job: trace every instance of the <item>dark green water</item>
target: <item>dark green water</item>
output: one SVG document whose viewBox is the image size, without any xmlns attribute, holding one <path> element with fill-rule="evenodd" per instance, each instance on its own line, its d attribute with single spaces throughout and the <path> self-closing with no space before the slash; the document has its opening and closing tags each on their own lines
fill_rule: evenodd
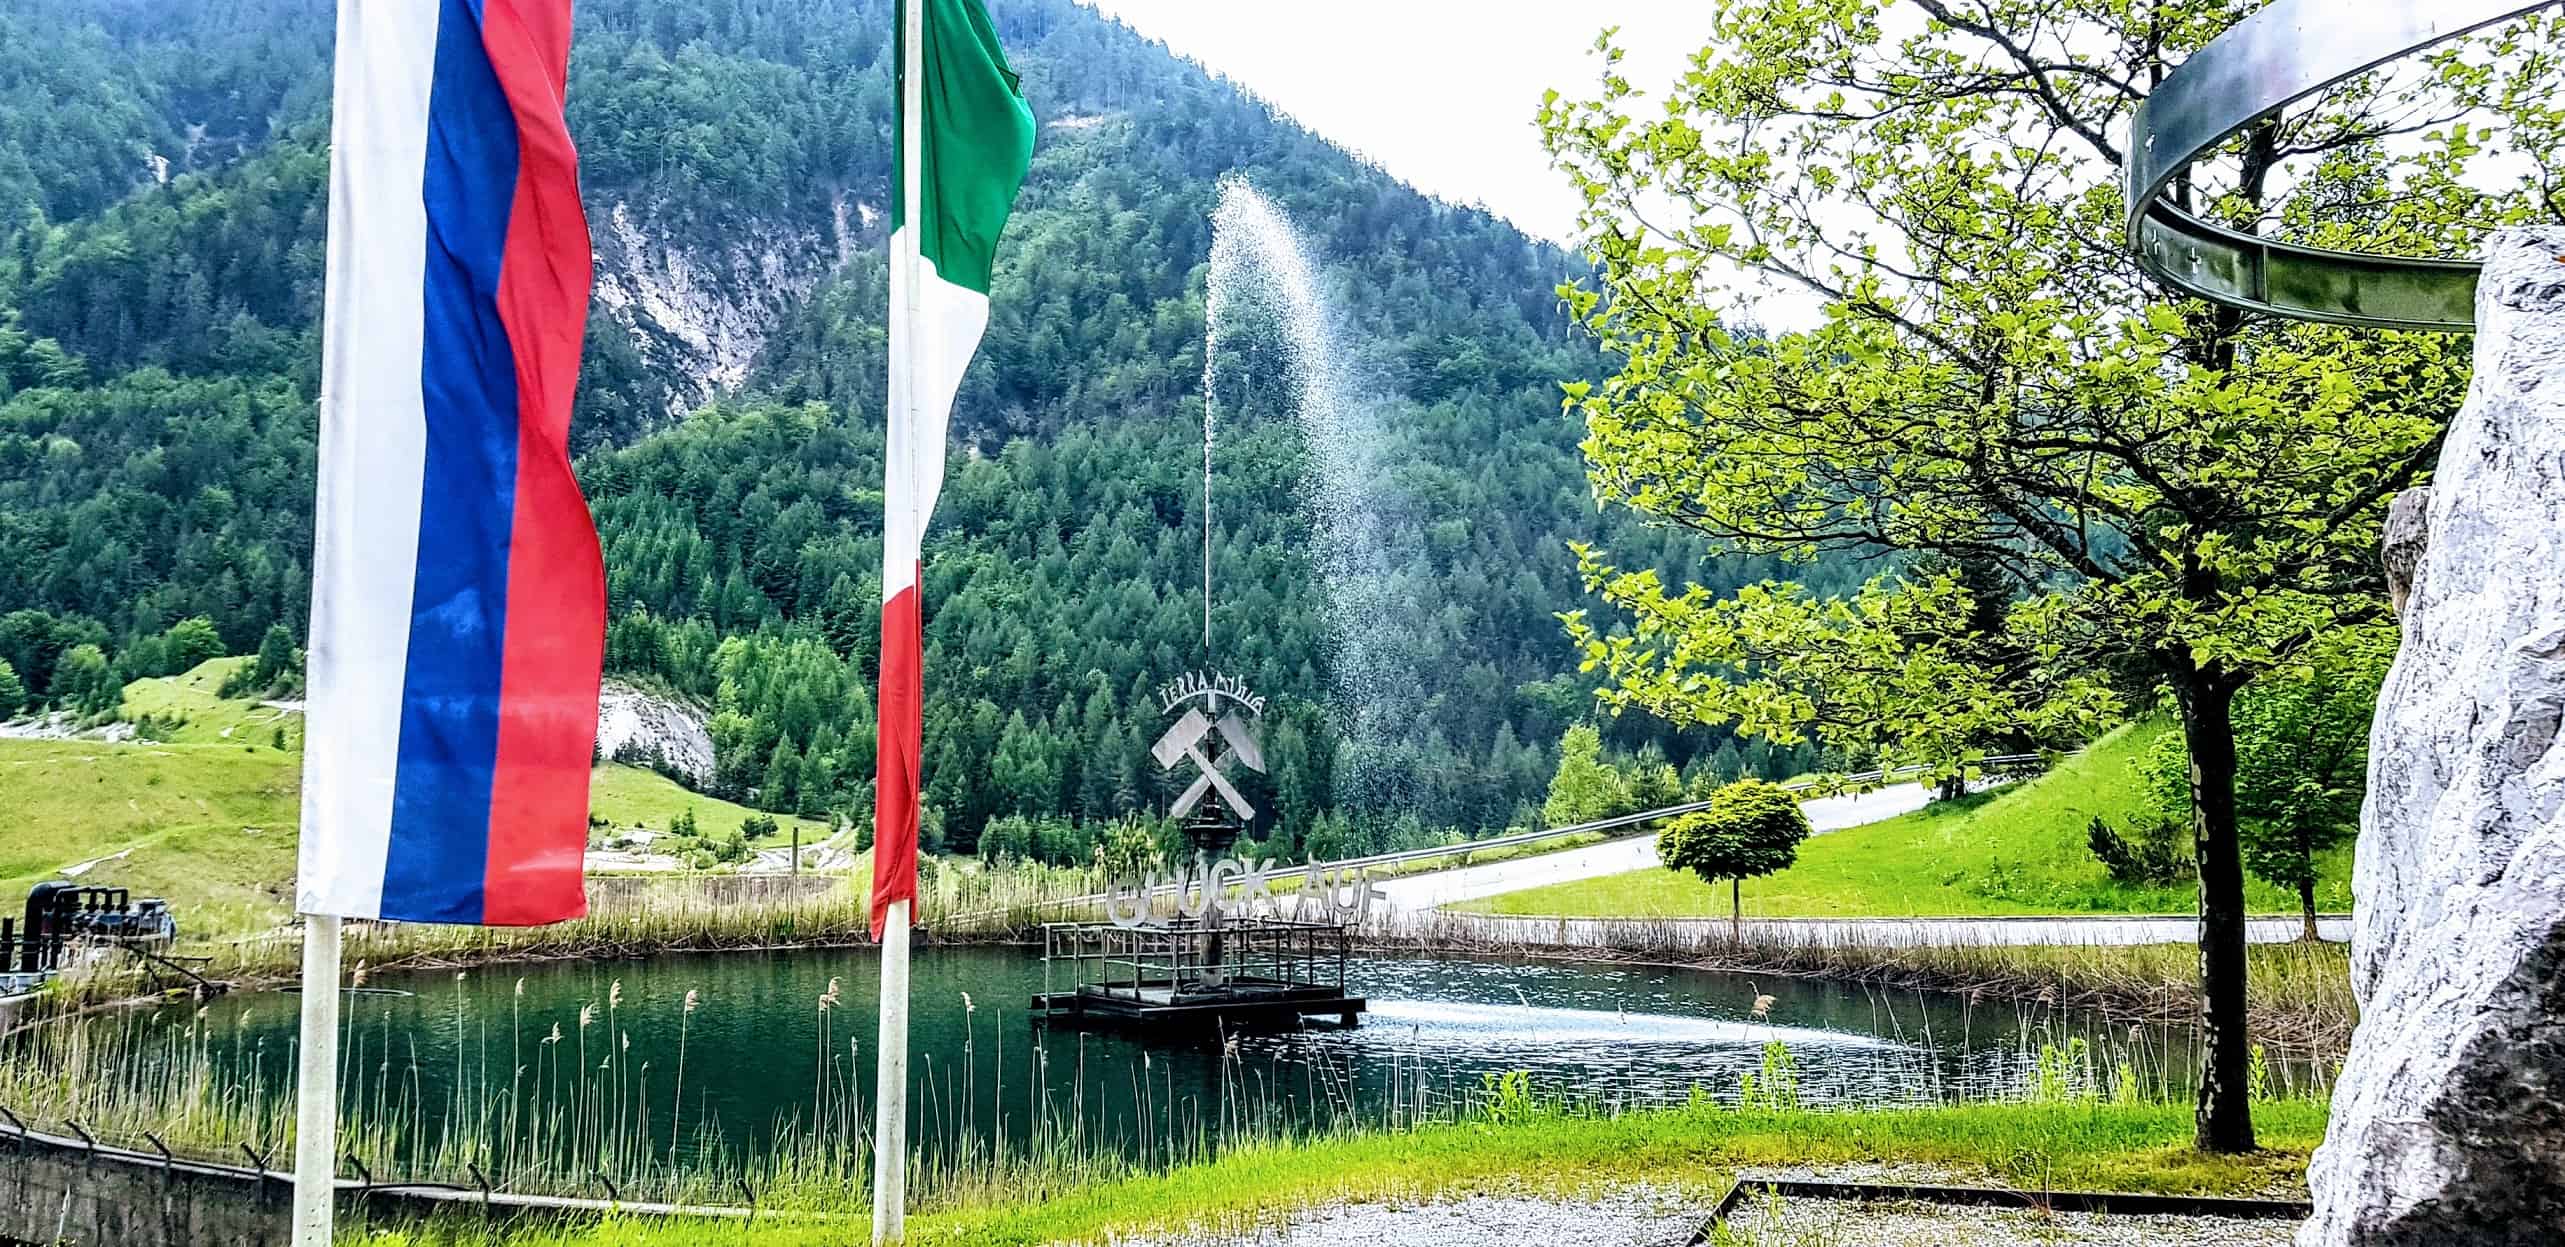
<svg viewBox="0 0 2565 1247">
<path fill-rule="evenodd" d="M 1027 1000 L 1044 986 L 1039 957 L 1012 948 L 920 948 L 913 963 L 914 1139 L 932 1154 L 965 1138 L 1018 1145 L 1041 1128 L 1143 1153 L 1171 1135 L 1216 1134 L 1223 1123 L 1384 1122 L 1440 1113 L 1485 1095 L 1486 1079 L 1524 1070 L 1535 1093 L 1622 1104 L 1737 1097 L 1749 1073 L 1769 1083 L 1767 1045 L 1786 1046 L 1802 1104 L 1873 1106 L 2021 1096 L 2039 1089 L 2046 1048 L 2051 1089 L 2111 1091 L 2131 1077 L 2149 1094 L 2185 1094 L 2195 1053 L 2188 1028 L 2112 1026 L 2068 1011 L 1983 1004 L 1805 980 L 1742 977 L 1667 968 L 1419 957 L 1361 957 L 1350 965 L 1351 986 L 1372 1003 L 1360 1027 L 1172 1043 L 1030 1026 Z M 685 1147 L 753 1148 L 822 1117 L 862 1126 L 871 1105 L 876 963 L 870 950 L 564 964 L 378 978 L 347 1000 L 343 1083 L 349 1114 L 423 1118 L 432 1137 L 440 1118 L 509 1099 L 559 1115 L 582 1103 L 663 1147 L 676 1112 L 682 1038 Z M 296 998 L 272 994 L 217 1001 L 204 1017 L 201 1050 L 261 1096 L 279 1094 L 292 1062 Z M 1751 1014 L 1758 994 L 1774 997 L 1766 1017 Z M 719 1127 L 717 1143 L 692 1135 L 704 1123 Z M 838 999 L 821 1010 L 833 978 Z"/>
</svg>

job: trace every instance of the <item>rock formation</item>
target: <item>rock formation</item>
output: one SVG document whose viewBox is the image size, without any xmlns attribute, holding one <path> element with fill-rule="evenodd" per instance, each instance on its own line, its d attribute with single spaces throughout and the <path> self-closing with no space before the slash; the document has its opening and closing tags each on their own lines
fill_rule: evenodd
<svg viewBox="0 0 2565 1247">
<path fill-rule="evenodd" d="M 653 695 L 610 680 L 601 687 L 597 751 L 605 760 L 665 768 L 682 776 L 686 785 L 700 790 L 712 780 L 715 753 L 701 712 L 679 701 Z"/>
<path fill-rule="evenodd" d="M 2403 613 L 2403 643 L 2380 699 L 2354 881 L 2356 904 L 2352 973 L 2364 1013 L 2336 1091 L 2329 1135 L 2309 1171 L 2316 1214 L 2299 1232 L 2300 1247 L 2464 1247 L 2565 1243 L 2565 344 L 2565 227 L 2506 230 L 2492 242 L 2479 292 L 2473 387 L 2441 454 L 2424 526 L 2390 524 L 2406 546 L 2427 531 Z"/>
<path fill-rule="evenodd" d="M 748 221 L 727 225 L 718 244 L 681 245 L 657 234 L 641 223 L 650 216 L 649 206 L 613 202 L 595 221 L 596 301 L 599 315 L 626 328 L 645 361 L 670 379 L 671 417 L 744 384 L 780 318 L 810 295 L 830 270 L 861 248 L 861 228 L 848 216 L 849 199 L 842 195 L 832 203 L 833 238 L 771 222 Z M 853 204 L 858 216 L 873 219 L 867 207 Z"/>
</svg>

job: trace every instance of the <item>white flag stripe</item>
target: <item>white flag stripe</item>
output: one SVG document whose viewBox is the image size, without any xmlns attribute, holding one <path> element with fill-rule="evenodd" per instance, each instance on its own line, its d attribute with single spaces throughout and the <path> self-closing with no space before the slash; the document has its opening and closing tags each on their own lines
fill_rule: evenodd
<svg viewBox="0 0 2565 1247">
<path fill-rule="evenodd" d="M 890 355 L 889 393 L 895 405 L 911 392 L 905 386 L 907 359 L 914 357 L 922 374 L 916 396 L 920 410 L 889 420 L 886 450 L 889 487 L 886 502 L 882 599 L 886 603 L 915 581 L 924 533 L 940 493 L 948 450 L 949 418 L 964 374 L 985 331 L 989 313 L 988 296 L 939 278 L 930 259 L 921 261 L 922 283 L 915 326 L 894 325 L 893 334 L 915 333 L 914 353 L 894 348 Z M 904 265 L 892 265 L 892 308 L 906 308 Z M 904 226 L 892 240 L 892 255 L 901 255 L 909 230 Z"/>
<path fill-rule="evenodd" d="M 330 673 L 310 689 L 297 906 L 303 912 L 367 916 L 379 913 L 389 840 L 415 572 L 426 435 L 422 372 L 427 224 L 424 191 L 430 96 L 439 23 L 439 0 L 370 0 L 342 6 L 336 69 L 316 519 L 315 582 L 308 667 Z"/>
</svg>

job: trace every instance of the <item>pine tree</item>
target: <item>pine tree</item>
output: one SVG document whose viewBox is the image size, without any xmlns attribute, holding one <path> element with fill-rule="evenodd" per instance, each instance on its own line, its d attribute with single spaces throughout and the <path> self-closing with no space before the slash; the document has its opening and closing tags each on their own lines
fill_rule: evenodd
<svg viewBox="0 0 2565 1247">
<path fill-rule="evenodd" d="M 789 739 L 778 739 L 769 758 L 757 795 L 758 805 L 764 809 L 785 812 L 791 812 L 797 805 L 800 768 L 799 760 Z"/>
</svg>

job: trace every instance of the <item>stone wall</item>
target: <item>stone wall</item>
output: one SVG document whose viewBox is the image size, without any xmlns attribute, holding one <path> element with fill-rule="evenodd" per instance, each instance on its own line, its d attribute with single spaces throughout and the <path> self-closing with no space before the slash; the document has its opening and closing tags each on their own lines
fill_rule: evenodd
<svg viewBox="0 0 2565 1247">
<path fill-rule="evenodd" d="M 289 1175 L 253 1168 L 180 1159 L 0 1124 L 0 1243 L 69 1247 L 289 1247 L 292 1185 Z M 341 1233 L 373 1224 L 461 1221 L 471 1226 L 588 1221 L 611 1214 L 734 1221 L 754 1215 L 746 1208 L 687 1208 L 603 1200 L 481 1193 L 440 1187 L 370 1187 L 342 1177 L 336 1185 Z"/>
<path fill-rule="evenodd" d="M 66 1245 L 115 1244 L 154 1247 L 200 1244 L 204 1247 L 284 1247 L 292 1193 L 289 1181 L 241 1182 L 234 1172 L 185 1162 L 143 1163 L 113 1148 L 91 1153 L 69 1141 L 54 1145 L 0 1130 L 0 1240 Z"/>
</svg>

